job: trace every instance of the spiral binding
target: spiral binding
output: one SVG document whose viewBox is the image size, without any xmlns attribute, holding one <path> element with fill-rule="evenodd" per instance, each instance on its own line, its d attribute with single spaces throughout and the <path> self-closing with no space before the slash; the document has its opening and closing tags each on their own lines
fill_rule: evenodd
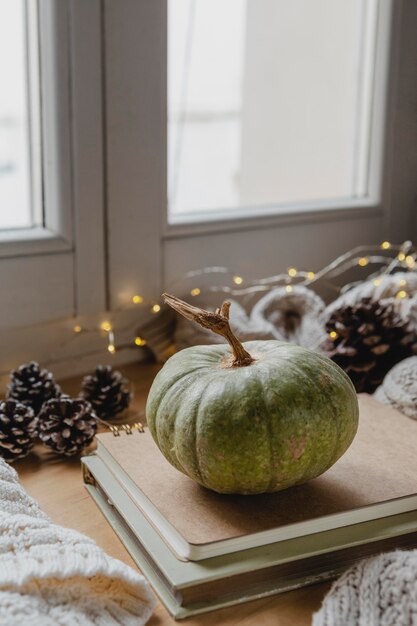
<svg viewBox="0 0 417 626">
<path fill-rule="evenodd" d="M 145 429 L 144 425 L 139 421 L 131 424 L 127 423 L 121 424 L 111 424 L 107 422 L 102 419 L 97 417 L 98 422 L 104 426 L 116 437 L 120 436 L 120 433 L 123 432 L 128 435 L 132 435 L 136 431 L 140 433 L 144 433 Z"/>
<path fill-rule="evenodd" d="M 112 433 L 116 437 L 120 436 L 120 432 L 124 432 L 128 435 L 132 435 L 134 431 L 138 431 L 140 433 L 144 433 L 145 431 L 143 424 L 141 422 L 137 422 L 132 424 L 123 424 L 119 426 L 113 425 L 108 424 L 107 426 Z"/>
</svg>

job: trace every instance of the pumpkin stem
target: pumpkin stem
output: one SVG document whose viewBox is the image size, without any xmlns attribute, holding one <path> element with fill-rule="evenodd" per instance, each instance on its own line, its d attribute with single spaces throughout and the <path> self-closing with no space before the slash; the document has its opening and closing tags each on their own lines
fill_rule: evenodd
<svg viewBox="0 0 417 626">
<path fill-rule="evenodd" d="M 162 295 L 164 302 L 186 318 L 199 324 L 203 327 L 208 329 L 222 336 L 228 341 L 233 353 L 231 364 L 232 367 L 237 367 L 248 366 L 255 360 L 244 348 L 242 344 L 237 338 L 231 330 L 229 322 L 230 302 L 226 301 L 213 313 L 189 304 L 172 295 L 164 293 Z"/>
</svg>

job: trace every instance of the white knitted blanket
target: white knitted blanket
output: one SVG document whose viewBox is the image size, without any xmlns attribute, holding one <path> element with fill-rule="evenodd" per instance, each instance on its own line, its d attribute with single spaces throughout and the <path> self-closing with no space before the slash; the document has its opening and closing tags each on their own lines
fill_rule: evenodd
<svg viewBox="0 0 417 626">
<path fill-rule="evenodd" d="M 141 626 L 147 622 L 154 608 L 154 598 L 145 579 L 135 571 L 119 561 L 108 556 L 90 539 L 74 531 L 52 524 L 33 499 L 28 496 L 19 483 L 17 473 L 0 458 L 0 626 Z"/>
<path fill-rule="evenodd" d="M 362 561 L 345 572 L 333 585 L 323 602 L 321 609 L 314 615 L 312 626 L 417 626 L 417 550 L 403 551 L 398 550 L 373 557 Z"/>
</svg>

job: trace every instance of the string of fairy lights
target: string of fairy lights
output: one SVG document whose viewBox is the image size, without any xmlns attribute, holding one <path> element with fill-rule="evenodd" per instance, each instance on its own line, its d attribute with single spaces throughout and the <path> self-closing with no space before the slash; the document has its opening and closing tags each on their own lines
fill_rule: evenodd
<svg viewBox="0 0 417 626">
<path fill-rule="evenodd" d="M 316 272 L 289 267 L 285 273 L 250 281 L 226 267 L 216 266 L 190 271 L 170 285 L 170 290 L 186 298 L 188 294 L 193 299 L 208 293 L 220 292 L 227 296 L 238 297 L 251 296 L 282 286 L 287 293 L 291 293 L 295 286 L 301 285 L 310 287 L 320 282 L 338 293 L 343 293 L 364 280 L 371 280 L 375 286 L 380 285 L 383 277 L 398 270 L 407 271 L 417 271 L 417 249 L 410 240 L 399 244 L 393 244 L 386 240 L 376 246 L 358 246 L 338 257 L 322 269 Z M 94 326 L 83 326 L 78 323 L 73 326 L 73 333 L 101 333 L 105 339 L 108 353 L 114 355 L 117 350 L 129 348 L 144 348 L 147 344 L 146 339 L 137 333 L 138 322 L 116 329 L 122 334 L 131 334 L 132 338 L 129 342 L 118 345 L 116 341 L 116 330 L 109 318 Z M 155 316 L 159 315 L 164 308 L 161 302 L 150 302 L 141 294 L 131 294 L 129 305 L 117 311 L 131 309 L 137 307 Z M 341 286 L 333 281 L 345 272 L 355 267 L 366 268 L 378 266 L 375 270 L 359 281 L 351 282 Z M 402 277 L 398 282 L 398 290 L 394 296 L 398 299 L 408 298 L 411 294 L 408 288 L 408 281 Z M 203 287 L 203 277 L 223 275 L 223 284 Z"/>
</svg>

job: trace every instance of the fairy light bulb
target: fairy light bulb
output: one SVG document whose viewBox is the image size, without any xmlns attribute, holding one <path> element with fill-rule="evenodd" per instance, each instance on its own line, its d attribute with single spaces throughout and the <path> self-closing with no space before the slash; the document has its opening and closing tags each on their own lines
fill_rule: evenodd
<svg viewBox="0 0 417 626">
<path fill-rule="evenodd" d="M 364 267 L 368 265 L 369 263 L 369 259 L 366 257 L 361 257 L 360 259 L 359 257 L 358 264 L 359 266 Z"/>
<path fill-rule="evenodd" d="M 332 340 L 334 340 L 338 338 L 338 334 L 337 332 L 333 330 L 334 331 L 330 331 L 329 336 Z"/>
<path fill-rule="evenodd" d="M 287 293 L 291 293 L 293 291 L 293 287 L 291 285 L 287 285 L 285 288 L 285 289 Z"/>
<path fill-rule="evenodd" d="M 401 262 L 403 262 L 405 260 L 406 256 L 403 252 L 399 252 L 397 256 L 397 259 Z"/>
<path fill-rule="evenodd" d="M 73 332 L 77 334 L 82 332 L 82 327 L 78 324 L 73 327 Z"/>
<path fill-rule="evenodd" d="M 112 330 L 112 326 L 110 322 L 108 321 L 103 321 L 100 326 L 101 330 L 106 331 L 104 332 L 109 332 Z"/>
<path fill-rule="evenodd" d="M 315 277 L 315 273 L 311 271 L 310 270 L 307 274 L 308 281 L 309 280 L 313 280 Z"/>
<path fill-rule="evenodd" d="M 379 286 L 381 283 L 381 279 L 377 278 L 373 280 L 373 285 L 375 286 Z"/>
<path fill-rule="evenodd" d="M 145 339 L 139 336 L 136 336 L 134 341 L 135 345 L 141 347 L 145 346 L 147 342 L 146 341 Z"/>
<path fill-rule="evenodd" d="M 162 307 L 158 304 L 154 304 L 151 309 L 151 312 L 155 314 L 160 312 L 161 308 Z"/>
<path fill-rule="evenodd" d="M 405 258 L 405 261 L 408 267 L 410 268 L 414 268 L 416 264 L 416 262 L 413 256 L 409 255 L 408 254 Z"/>
<path fill-rule="evenodd" d="M 288 274 L 290 277 L 294 277 L 297 276 L 297 269 L 292 267 L 288 269 Z"/>
<path fill-rule="evenodd" d="M 386 250 L 390 249 L 391 245 L 389 241 L 383 241 L 381 244 L 381 249 Z"/>
<path fill-rule="evenodd" d="M 403 287 L 407 285 L 407 281 L 405 279 L 401 279 L 399 282 L 399 284 L 402 288 Z"/>
<path fill-rule="evenodd" d="M 233 282 L 237 285 L 241 285 L 243 282 L 243 278 L 240 276 L 237 275 L 233 277 Z"/>
<path fill-rule="evenodd" d="M 201 292 L 200 288 L 196 288 L 198 287 L 191 289 L 190 294 L 195 297 L 201 294 Z"/>
<path fill-rule="evenodd" d="M 109 352 L 109 353 L 113 354 L 116 352 L 115 341 L 114 333 L 111 327 L 108 332 L 108 344 L 107 349 Z"/>
<path fill-rule="evenodd" d="M 408 293 L 404 290 L 401 290 L 397 292 L 396 297 L 398 299 L 402 299 L 407 298 Z"/>
<path fill-rule="evenodd" d="M 132 297 L 132 302 L 135 304 L 139 304 L 143 303 L 143 297 L 137 294 L 133 296 Z"/>
</svg>

